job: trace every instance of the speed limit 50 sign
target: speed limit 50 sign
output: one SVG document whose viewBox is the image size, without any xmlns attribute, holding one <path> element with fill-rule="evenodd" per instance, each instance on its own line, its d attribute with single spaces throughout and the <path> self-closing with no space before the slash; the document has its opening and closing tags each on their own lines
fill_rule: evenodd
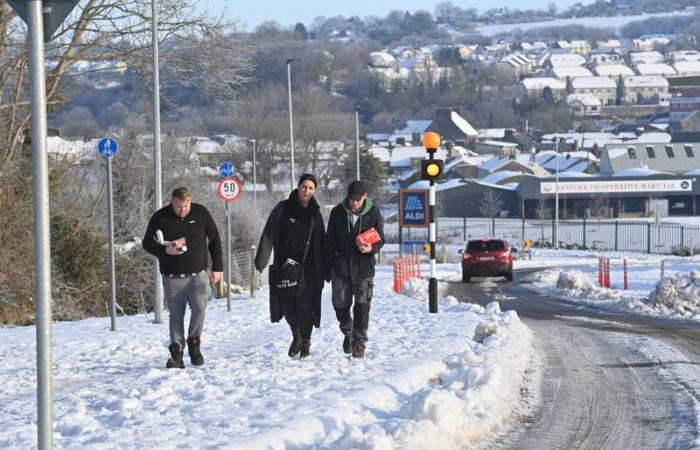
<svg viewBox="0 0 700 450">
<path fill-rule="evenodd" d="M 223 200 L 227 202 L 235 200 L 240 196 L 242 189 L 240 181 L 234 177 L 229 178 L 223 178 L 219 181 L 217 189 L 217 193 L 219 197 Z"/>
</svg>

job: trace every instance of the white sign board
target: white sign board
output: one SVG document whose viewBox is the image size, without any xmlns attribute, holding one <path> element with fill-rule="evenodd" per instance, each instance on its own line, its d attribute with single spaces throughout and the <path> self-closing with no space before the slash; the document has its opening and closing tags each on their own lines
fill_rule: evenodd
<svg viewBox="0 0 700 450">
<path fill-rule="evenodd" d="M 572 182 L 560 181 L 558 190 L 559 194 L 585 194 L 608 193 L 638 193 L 661 192 L 688 192 L 692 191 L 692 179 L 670 180 L 657 179 L 657 180 L 631 180 L 611 181 L 578 181 Z M 556 191 L 556 182 L 544 182 L 540 184 L 540 193 L 547 195 L 554 195 Z"/>
</svg>

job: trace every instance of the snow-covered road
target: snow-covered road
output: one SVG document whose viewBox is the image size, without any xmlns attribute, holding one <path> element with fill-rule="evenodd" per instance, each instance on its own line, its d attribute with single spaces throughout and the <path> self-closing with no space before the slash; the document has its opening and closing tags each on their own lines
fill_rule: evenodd
<svg viewBox="0 0 700 450">
<path fill-rule="evenodd" d="M 542 358 L 543 368 L 539 385 L 534 381 L 528 390 L 540 393 L 523 399 L 529 403 L 531 413 L 522 415 L 519 425 L 503 433 L 487 444 L 486 448 L 544 448 L 555 449 L 588 448 L 624 449 L 633 448 L 657 449 L 676 448 L 698 448 L 698 394 L 700 390 L 700 328 L 696 323 L 632 314 L 628 312 L 610 312 L 558 298 L 554 292 L 549 295 L 540 295 L 528 289 L 531 278 L 521 271 L 513 284 L 491 280 L 477 284 L 450 283 L 450 294 L 479 304 L 498 298 L 504 309 L 513 308 L 533 331 L 536 347 Z"/>
</svg>

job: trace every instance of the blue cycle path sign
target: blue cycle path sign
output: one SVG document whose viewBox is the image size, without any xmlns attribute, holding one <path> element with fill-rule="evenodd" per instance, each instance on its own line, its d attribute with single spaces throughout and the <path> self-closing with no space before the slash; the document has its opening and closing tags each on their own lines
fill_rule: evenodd
<svg viewBox="0 0 700 450">
<path fill-rule="evenodd" d="M 114 138 L 108 137 L 100 140 L 98 144 L 98 151 L 103 157 L 107 158 L 111 158 L 117 153 L 118 147 L 117 141 Z"/>
<path fill-rule="evenodd" d="M 402 189 L 400 192 L 400 223 L 402 227 L 428 227 L 428 191 L 423 189 Z"/>
<path fill-rule="evenodd" d="M 235 169 L 234 165 L 230 162 L 225 162 L 220 165 L 219 170 L 222 178 L 230 178 L 234 176 L 235 174 Z"/>
</svg>

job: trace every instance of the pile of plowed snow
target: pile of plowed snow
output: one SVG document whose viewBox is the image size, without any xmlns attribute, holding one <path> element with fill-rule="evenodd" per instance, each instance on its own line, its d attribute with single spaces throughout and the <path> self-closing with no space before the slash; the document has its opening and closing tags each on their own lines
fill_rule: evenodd
<svg viewBox="0 0 700 450">
<path fill-rule="evenodd" d="M 649 294 L 649 303 L 655 306 L 662 306 L 676 311 L 681 313 L 685 312 L 696 313 L 700 312 L 700 271 L 696 270 L 692 270 L 689 274 L 674 274 L 659 281 L 656 285 L 655 289 Z"/>
</svg>

